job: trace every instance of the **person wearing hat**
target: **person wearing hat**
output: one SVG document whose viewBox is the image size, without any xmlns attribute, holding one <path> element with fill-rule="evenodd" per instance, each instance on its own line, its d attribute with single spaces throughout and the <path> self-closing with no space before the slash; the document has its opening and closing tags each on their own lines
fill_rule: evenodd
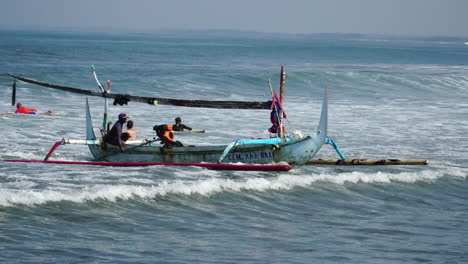
<svg viewBox="0 0 468 264">
<path fill-rule="evenodd" d="M 122 131 L 123 125 L 127 122 L 128 116 L 124 113 L 122 113 L 117 116 L 119 120 L 115 123 L 111 129 L 103 138 L 104 141 L 110 144 L 119 146 L 120 149 L 123 153 L 125 150 L 125 142 L 128 138 L 128 134 L 126 133 L 122 133 Z"/>
</svg>

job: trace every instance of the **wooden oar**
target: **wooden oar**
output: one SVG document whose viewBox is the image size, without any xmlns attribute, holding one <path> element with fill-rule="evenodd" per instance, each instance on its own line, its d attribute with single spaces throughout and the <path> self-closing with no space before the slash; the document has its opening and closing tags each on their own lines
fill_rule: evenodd
<svg viewBox="0 0 468 264">
<path fill-rule="evenodd" d="M 207 131 L 205 130 L 184 130 L 182 131 L 174 131 L 172 132 L 179 133 L 204 133 Z"/>
</svg>

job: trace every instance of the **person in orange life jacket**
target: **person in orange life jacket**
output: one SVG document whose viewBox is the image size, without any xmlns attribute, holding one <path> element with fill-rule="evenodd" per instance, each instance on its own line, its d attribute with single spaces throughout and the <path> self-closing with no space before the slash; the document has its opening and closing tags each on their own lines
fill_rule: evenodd
<svg viewBox="0 0 468 264">
<path fill-rule="evenodd" d="M 123 153 L 125 150 L 125 141 L 129 139 L 129 134 L 127 133 L 122 133 L 122 129 L 123 125 L 127 122 L 128 116 L 124 113 L 122 113 L 117 116 L 119 120 L 115 123 L 111 129 L 103 138 L 104 141 L 110 144 L 119 146 L 120 149 Z"/>
<path fill-rule="evenodd" d="M 182 130 L 186 129 L 190 131 L 192 130 L 192 128 L 187 126 L 186 125 L 181 123 L 181 119 L 180 117 L 176 117 L 175 120 L 175 124 L 173 126 L 173 131 L 184 131 Z"/>
<path fill-rule="evenodd" d="M 15 110 L 15 114 L 21 113 L 22 114 L 36 114 L 37 110 L 37 109 L 23 107 L 21 103 L 17 103 L 16 108 L 17 106 L 16 112 Z"/>
<path fill-rule="evenodd" d="M 15 114 L 19 114 L 17 113 L 24 114 L 36 114 L 38 110 L 36 109 L 23 107 L 21 103 L 17 103 L 16 107 L 17 107 Z M 52 112 L 53 111 L 49 110 L 48 111 L 43 114 L 52 114 Z"/>
<path fill-rule="evenodd" d="M 173 128 L 173 126 L 172 125 L 168 125 L 164 124 L 166 125 L 156 125 L 152 128 L 156 133 L 156 134 L 160 139 L 164 147 L 181 147 L 184 145 L 179 141 L 174 141 L 174 133 L 172 132 Z"/>
</svg>

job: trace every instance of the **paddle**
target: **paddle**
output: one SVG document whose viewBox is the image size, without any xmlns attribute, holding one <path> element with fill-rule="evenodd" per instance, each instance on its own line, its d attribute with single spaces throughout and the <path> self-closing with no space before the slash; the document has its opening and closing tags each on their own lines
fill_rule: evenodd
<svg viewBox="0 0 468 264">
<path fill-rule="evenodd" d="M 172 131 L 179 134 L 180 133 L 204 133 L 207 131 L 205 130 L 185 130 L 181 131 Z"/>
</svg>

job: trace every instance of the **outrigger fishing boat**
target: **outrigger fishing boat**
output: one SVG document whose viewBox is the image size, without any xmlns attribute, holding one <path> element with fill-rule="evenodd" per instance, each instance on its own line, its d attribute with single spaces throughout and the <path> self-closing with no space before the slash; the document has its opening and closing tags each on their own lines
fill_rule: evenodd
<svg viewBox="0 0 468 264">
<path fill-rule="evenodd" d="M 334 142 L 327 135 L 328 111 L 328 100 L 327 89 L 325 89 L 319 122 L 312 134 L 305 136 L 299 131 L 287 133 L 284 128 L 283 121 L 286 116 L 282 105 L 284 96 L 284 67 L 281 68 L 280 89 L 280 96 L 274 91 L 269 82 L 273 100 L 266 102 L 245 102 L 186 100 L 144 97 L 118 94 L 111 94 L 110 89 L 110 82 L 106 90 L 100 83 L 93 68 L 93 73 L 96 81 L 101 90 L 101 93 L 39 82 L 34 80 L 13 75 L 10 76 L 23 81 L 57 89 L 104 97 L 105 101 L 103 120 L 101 130 L 101 137 L 106 134 L 108 98 L 112 98 L 118 102 L 126 103 L 130 101 L 143 102 L 154 105 L 165 104 L 192 107 L 227 108 L 236 109 L 270 109 L 273 126 L 271 132 L 276 136 L 262 139 L 238 139 L 226 145 L 204 146 L 174 146 L 162 145 L 156 140 L 147 140 L 127 141 L 125 152 L 120 151 L 119 147 L 108 143 L 96 136 L 92 122 L 88 101 L 86 99 L 86 140 L 70 140 L 66 139 L 57 142 L 47 155 L 43 162 L 52 163 L 48 159 L 59 145 L 68 144 L 84 144 L 88 146 L 98 165 L 114 165 L 131 166 L 128 164 L 149 165 L 200 165 L 214 169 L 238 169 L 249 168 L 257 170 L 288 170 L 293 166 L 301 166 L 310 161 L 325 143 L 330 144 L 335 148 L 340 156 L 344 158 Z"/>
</svg>

